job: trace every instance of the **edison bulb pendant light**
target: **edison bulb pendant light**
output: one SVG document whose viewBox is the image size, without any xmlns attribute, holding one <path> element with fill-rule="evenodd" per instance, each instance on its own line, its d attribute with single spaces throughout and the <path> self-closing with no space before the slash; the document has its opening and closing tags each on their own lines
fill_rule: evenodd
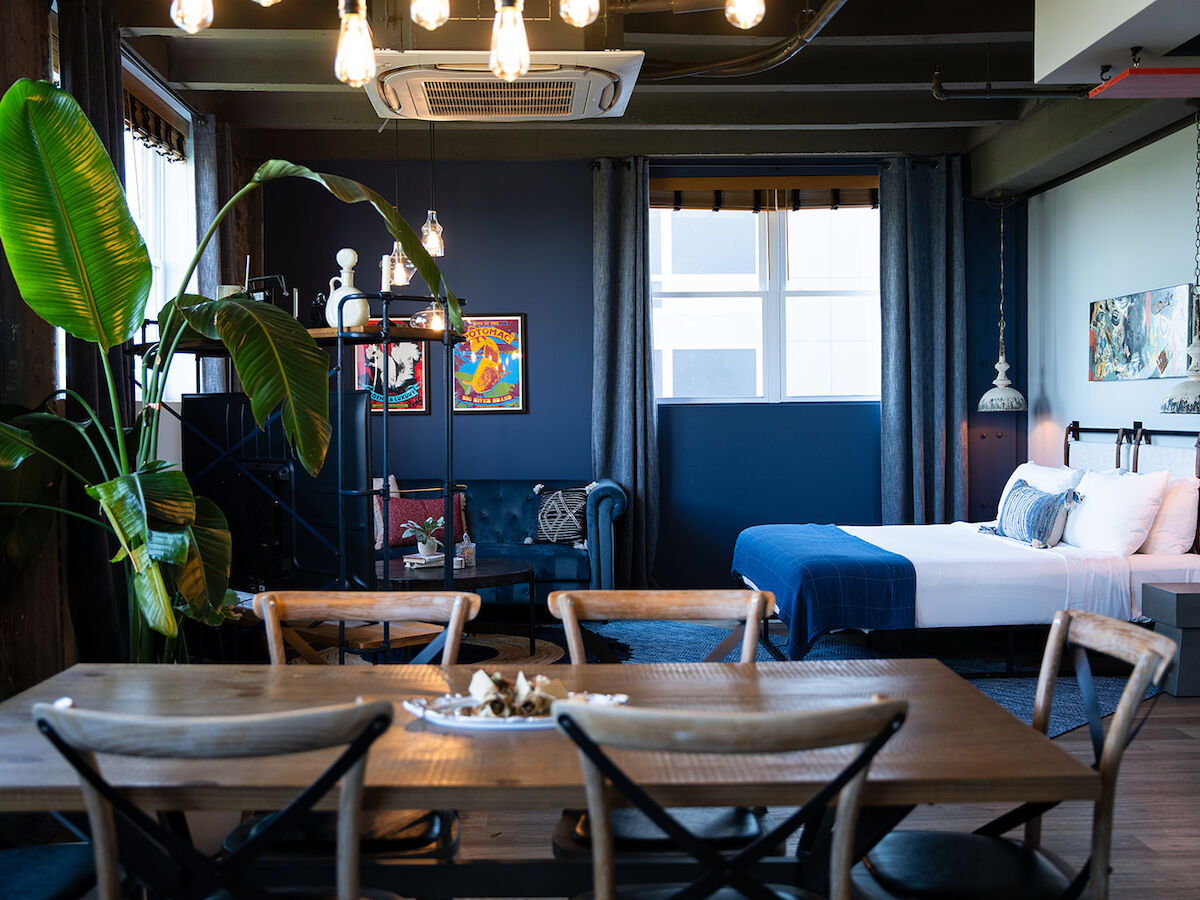
<svg viewBox="0 0 1200 900">
<path fill-rule="evenodd" d="M 253 0 L 258 4 L 263 7 L 270 7 L 278 4 L 282 0 Z"/>
<path fill-rule="evenodd" d="M 194 34 L 209 27 L 212 23 L 214 12 L 212 0 L 173 0 L 169 9 L 169 15 L 175 25 L 189 34 Z"/>
<path fill-rule="evenodd" d="M 404 253 L 400 244 L 397 240 L 394 244 L 390 258 L 391 264 L 390 282 L 394 286 L 402 286 L 410 283 L 412 274 L 415 270 L 415 266 Z"/>
<path fill-rule="evenodd" d="M 436 300 L 432 300 L 429 307 L 414 314 L 409 321 L 410 327 L 414 328 L 441 331 L 444 327 L 444 322 L 439 305 Z"/>
<path fill-rule="evenodd" d="M 421 229 L 421 243 L 431 257 L 444 257 L 445 249 L 443 234 L 443 228 L 438 221 L 436 210 L 430 209 L 427 214 L 427 219 Z"/>
<path fill-rule="evenodd" d="M 496 0 L 496 15 L 494 21 L 489 62 L 491 70 L 497 77 L 510 82 L 529 71 L 530 53 L 522 15 L 523 0 Z"/>
<path fill-rule="evenodd" d="M 430 31 L 437 29 L 448 21 L 450 12 L 449 0 L 412 0 L 410 7 L 410 17 L 412 22 Z"/>
<path fill-rule="evenodd" d="M 726 0 L 725 7 L 725 15 L 728 21 L 737 28 L 744 29 L 752 28 L 761 22 L 765 13 L 765 0 Z"/>
<path fill-rule="evenodd" d="M 559 13 L 563 21 L 570 25 L 581 28 L 591 24 L 597 19 L 600 6 L 599 0 L 560 0 Z"/>
<path fill-rule="evenodd" d="M 366 16 L 366 0 L 342 0 L 340 11 L 341 23 L 334 69 L 338 80 L 353 87 L 361 87 L 374 78 L 376 73 L 372 35 Z"/>
</svg>

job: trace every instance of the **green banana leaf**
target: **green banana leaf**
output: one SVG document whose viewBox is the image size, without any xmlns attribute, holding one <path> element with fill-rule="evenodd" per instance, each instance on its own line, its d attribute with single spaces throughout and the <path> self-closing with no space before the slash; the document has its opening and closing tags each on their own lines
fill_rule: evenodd
<svg viewBox="0 0 1200 900">
<path fill-rule="evenodd" d="M 12 469 L 18 466 L 27 458 L 38 451 L 37 445 L 29 431 L 9 424 L 5 422 L 0 422 L 0 468 Z"/>
<path fill-rule="evenodd" d="M 141 545 L 132 549 L 130 553 L 131 564 L 133 568 L 132 581 L 139 610 L 148 625 L 154 630 L 169 638 L 178 637 L 178 624 L 171 607 L 169 594 L 158 562 L 150 558 L 146 545 Z"/>
<path fill-rule="evenodd" d="M 22 296 L 39 316 L 78 338 L 98 343 L 104 351 L 131 338 L 142 321 L 153 274 L 146 246 L 130 214 L 121 182 L 96 134 L 72 97 L 49 83 L 21 79 L 6 92 L 0 103 L 0 207 L 0 239 Z"/>
<path fill-rule="evenodd" d="M 229 616 L 229 607 L 236 603 L 237 597 L 227 587 L 231 563 L 231 540 L 226 519 L 214 502 L 204 497 L 196 497 L 196 521 L 188 530 L 190 538 L 186 562 L 172 569 L 175 586 L 188 608 L 187 615 L 209 624 L 218 624 Z"/>
<path fill-rule="evenodd" d="M 202 334 L 222 341 L 230 351 L 234 365 L 249 397 L 256 422 L 261 426 L 282 402 L 281 418 L 285 433 L 306 470 L 315 477 L 323 464 L 331 433 L 328 411 L 328 358 L 316 345 L 304 327 L 287 313 L 272 305 L 239 298 L 204 300 L 180 310 L 190 326 Z"/>
<path fill-rule="evenodd" d="M 282 160 L 268 160 L 259 167 L 252 179 L 253 183 L 263 183 L 286 177 L 297 177 L 315 181 L 345 203 L 370 202 L 384 219 L 391 234 L 401 245 L 405 253 L 415 265 L 432 294 L 437 295 L 443 291 L 446 296 L 451 329 L 460 331 L 462 326 L 460 307 L 456 296 L 445 283 L 440 271 L 421 243 L 417 234 L 386 199 L 373 190 L 353 180 L 339 176 L 316 172 L 306 167 Z"/>
</svg>

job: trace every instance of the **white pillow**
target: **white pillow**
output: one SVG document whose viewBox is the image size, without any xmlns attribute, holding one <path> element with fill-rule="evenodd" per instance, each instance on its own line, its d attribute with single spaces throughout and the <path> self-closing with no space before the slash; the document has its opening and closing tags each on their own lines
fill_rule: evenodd
<svg viewBox="0 0 1200 900">
<path fill-rule="evenodd" d="M 1147 537 L 1138 552 L 1145 553 L 1178 555 L 1189 552 L 1195 539 L 1197 526 L 1198 502 L 1200 498 L 1200 479 L 1190 476 L 1172 479 L 1168 482 L 1162 503 Z"/>
<path fill-rule="evenodd" d="M 1053 467 L 1042 466 L 1031 461 L 1018 465 L 1008 480 L 1001 494 L 997 509 L 1002 509 L 1004 501 L 1017 479 L 1024 479 L 1029 486 L 1045 493 L 1057 494 L 1076 487 L 1083 476 L 1083 471 L 1065 466 Z"/>
<path fill-rule="evenodd" d="M 1135 552 L 1145 541 L 1162 501 L 1169 475 L 1163 471 L 1149 474 L 1109 474 L 1086 472 L 1076 488 L 1080 498 L 1068 515 L 1063 537 L 1065 543 L 1093 551 L 1115 553 L 1127 556 Z"/>
</svg>

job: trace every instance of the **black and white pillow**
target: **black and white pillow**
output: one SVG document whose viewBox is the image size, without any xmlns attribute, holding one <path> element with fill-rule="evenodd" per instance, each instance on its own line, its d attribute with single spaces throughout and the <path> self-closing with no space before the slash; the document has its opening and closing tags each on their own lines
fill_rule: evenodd
<svg viewBox="0 0 1200 900">
<path fill-rule="evenodd" d="M 551 491 L 545 489 L 544 485 L 538 483 L 533 489 L 541 498 L 537 519 L 537 532 L 535 540 L 539 542 L 563 544 L 572 544 L 583 541 L 586 536 L 586 513 L 587 497 L 592 485 L 583 485 Z"/>
</svg>

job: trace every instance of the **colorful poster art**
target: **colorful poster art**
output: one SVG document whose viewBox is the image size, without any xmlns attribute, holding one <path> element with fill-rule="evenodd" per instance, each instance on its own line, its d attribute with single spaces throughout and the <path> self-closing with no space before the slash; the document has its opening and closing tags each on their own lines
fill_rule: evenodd
<svg viewBox="0 0 1200 900">
<path fill-rule="evenodd" d="M 424 344 L 420 342 L 397 341 L 387 344 L 382 343 L 358 345 L 355 349 L 355 388 L 370 392 L 370 411 L 382 413 L 385 401 L 385 377 L 388 413 L 428 413 L 428 376 Z M 378 327 L 380 319 L 370 319 L 367 325 L 368 330 Z"/>
<path fill-rule="evenodd" d="M 527 412 L 527 400 L 524 349 L 525 318 L 523 314 L 500 316 L 463 316 L 464 340 L 455 346 L 453 358 L 454 388 L 453 409 L 457 412 Z"/>
<path fill-rule="evenodd" d="M 1090 307 L 1089 342 L 1089 381 L 1105 381 L 1181 377 L 1186 374 L 1187 359 L 1186 348 L 1189 343 L 1189 285 L 1178 285 L 1092 302 Z"/>
</svg>

